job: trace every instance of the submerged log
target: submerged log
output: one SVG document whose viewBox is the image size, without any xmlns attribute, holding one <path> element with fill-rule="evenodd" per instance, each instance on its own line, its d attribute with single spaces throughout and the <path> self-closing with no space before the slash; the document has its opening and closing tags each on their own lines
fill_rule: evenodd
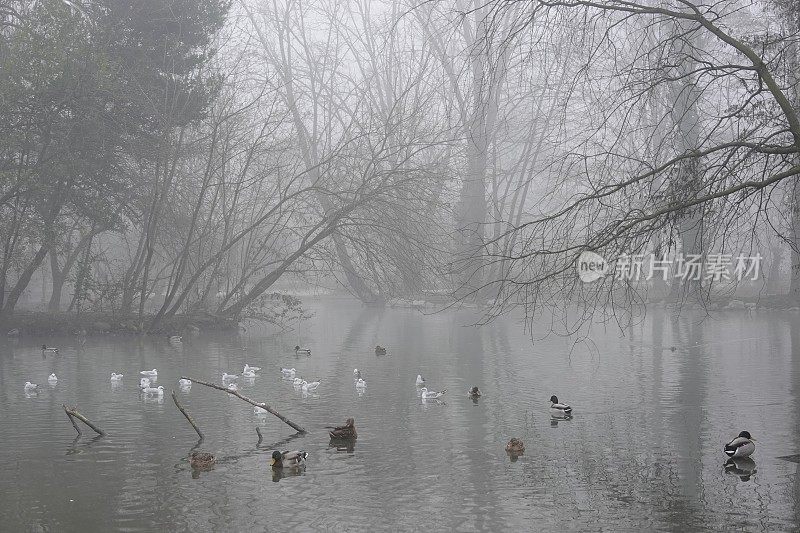
<svg viewBox="0 0 800 533">
<path fill-rule="evenodd" d="M 204 435 L 198 427 L 193 419 L 187 412 L 183 406 L 180 403 L 174 390 L 172 390 L 172 398 L 175 404 L 178 409 L 183 415 L 191 425 L 198 435 L 201 441 L 204 440 Z"/>
<path fill-rule="evenodd" d="M 74 420 L 76 418 L 85 424 L 90 428 L 97 433 L 102 436 L 106 435 L 106 433 L 90 421 L 84 416 L 78 412 L 76 407 L 68 407 L 64 404 L 61 404 L 65 412 L 75 428 L 78 432 L 80 436 L 81 432 Z"/>
<path fill-rule="evenodd" d="M 237 392 L 216 384 L 184 376 L 181 376 L 182 379 L 188 379 L 195 383 L 219 390 L 235 396 L 251 405 L 261 407 L 300 433 L 307 433 L 304 429 L 276 411 L 271 407 L 265 403 L 261 402 L 257 402 Z"/>
</svg>

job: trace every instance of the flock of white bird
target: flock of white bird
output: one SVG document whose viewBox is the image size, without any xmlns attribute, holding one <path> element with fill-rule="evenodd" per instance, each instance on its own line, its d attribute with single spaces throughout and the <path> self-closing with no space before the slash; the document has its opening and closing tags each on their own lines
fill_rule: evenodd
<svg viewBox="0 0 800 533">
<path fill-rule="evenodd" d="M 753 454 L 755 447 L 754 440 L 748 431 L 742 431 L 738 436 L 724 445 L 724 451 L 731 459 L 746 458 Z M 309 382 L 297 375 L 297 368 L 280 368 L 282 379 L 290 381 L 296 391 L 301 391 L 305 395 L 316 393 L 321 385 L 321 379 Z M 153 386 L 158 377 L 157 368 L 150 370 L 142 370 L 139 386 L 145 397 L 163 398 L 164 386 Z M 446 392 L 446 388 L 440 391 L 428 390 L 425 379 L 421 375 L 417 375 L 415 383 L 417 388 L 418 395 L 424 403 L 428 400 L 439 402 Z M 572 408 L 567 404 L 561 403 L 554 394 L 550 399 L 552 416 L 567 419 L 572 418 Z M 361 396 L 366 391 L 367 383 L 363 378 L 360 370 L 356 368 L 353 372 L 355 390 Z M 237 391 L 238 387 L 235 382 L 241 375 L 222 372 L 222 383 L 228 390 Z M 245 363 L 241 377 L 247 380 L 254 380 L 261 368 Z M 26 395 L 36 395 L 41 387 L 27 380 L 24 385 Z M 182 378 L 177 381 L 182 391 L 188 391 L 192 385 L 191 380 Z M 113 386 L 119 384 L 124 376 L 111 371 L 110 380 Z M 48 384 L 53 388 L 58 382 L 58 378 L 54 372 L 47 377 Z M 468 395 L 474 399 L 481 396 L 481 392 L 476 386 L 469 390 Z M 254 413 L 259 416 L 268 413 L 266 409 L 255 405 Z M 59 353 L 59 349 L 42 345 L 42 352 Z M 178 344 L 182 342 L 182 337 L 174 336 L 169 338 L 170 344 Z"/>
</svg>

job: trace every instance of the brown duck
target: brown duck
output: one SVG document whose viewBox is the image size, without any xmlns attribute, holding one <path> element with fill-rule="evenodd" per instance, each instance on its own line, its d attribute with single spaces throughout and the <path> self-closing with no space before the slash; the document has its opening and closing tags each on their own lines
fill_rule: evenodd
<svg viewBox="0 0 800 533">
<path fill-rule="evenodd" d="M 519 455 L 523 453 L 525 449 L 523 441 L 517 438 L 511 438 L 507 444 L 505 448 L 506 452 L 513 454 Z"/>
<path fill-rule="evenodd" d="M 211 466 L 217 461 L 214 455 L 210 453 L 193 451 L 189 457 L 190 465 L 194 468 L 206 468 Z"/>
<path fill-rule="evenodd" d="M 353 418 L 347 418 L 345 426 L 333 427 L 329 433 L 332 439 L 357 439 L 357 432 L 355 427 Z"/>
</svg>

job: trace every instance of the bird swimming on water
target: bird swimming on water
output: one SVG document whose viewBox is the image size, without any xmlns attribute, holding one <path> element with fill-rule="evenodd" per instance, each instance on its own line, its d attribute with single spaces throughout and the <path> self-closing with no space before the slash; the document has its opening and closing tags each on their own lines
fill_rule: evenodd
<svg viewBox="0 0 800 533">
<path fill-rule="evenodd" d="M 355 427 L 353 418 L 348 418 L 345 425 L 336 427 L 330 428 L 329 434 L 332 439 L 357 439 L 357 432 Z"/>
<path fill-rule="evenodd" d="M 446 388 L 439 392 L 435 391 L 430 391 L 425 387 L 420 388 L 420 394 L 422 399 L 439 399 L 446 394 Z"/>
<path fill-rule="evenodd" d="M 211 466 L 216 462 L 216 458 L 212 453 L 194 451 L 189 455 L 189 460 L 191 467 L 196 468 L 206 468 Z"/>
<path fill-rule="evenodd" d="M 423 386 L 425 383 L 425 379 L 420 375 L 418 375 L 416 379 L 416 385 L 419 386 Z"/>
<path fill-rule="evenodd" d="M 304 465 L 308 454 L 303 451 L 285 451 L 283 452 L 277 451 L 272 452 L 272 457 L 270 464 L 273 468 L 296 467 Z"/>
<path fill-rule="evenodd" d="M 505 449 L 507 453 L 519 455 L 525 451 L 525 447 L 523 441 L 517 438 L 511 438 L 506 445 Z"/>
<path fill-rule="evenodd" d="M 378 355 L 386 355 L 387 351 L 386 348 L 379 345 L 376 345 L 375 350 L 375 354 Z"/>
<path fill-rule="evenodd" d="M 559 402 L 557 396 L 552 395 L 550 399 L 551 403 L 551 408 L 554 414 L 558 414 L 564 416 L 571 415 L 572 411 L 571 406 Z"/>
<path fill-rule="evenodd" d="M 741 431 L 739 435 L 724 446 L 724 453 L 729 457 L 734 458 L 749 457 L 755 450 L 754 439 L 748 431 Z"/>
<path fill-rule="evenodd" d="M 481 397 L 482 394 L 480 390 L 477 386 L 473 386 L 468 392 L 469 397 L 473 398 L 477 398 Z"/>
<path fill-rule="evenodd" d="M 44 344 L 42 344 L 41 349 L 43 354 L 47 352 L 51 352 L 55 354 L 59 354 L 59 349 L 54 347 L 49 347 Z"/>
<path fill-rule="evenodd" d="M 302 348 L 298 345 L 296 345 L 295 348 L 295 353 L 298 354 L 311 355 L 311 349 L 306 349 Z"/>
</svg>

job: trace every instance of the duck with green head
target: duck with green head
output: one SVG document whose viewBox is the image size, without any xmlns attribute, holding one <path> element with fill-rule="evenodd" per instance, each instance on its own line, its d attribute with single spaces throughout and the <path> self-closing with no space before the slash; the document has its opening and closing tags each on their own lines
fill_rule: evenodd
<svg viewBox="0 0 800 533">
<path fill-rule="evenodd" d="M 270 462 L 271 468 L 286 468 L 304 466 L 308 454 L 303 451 L 286 451 L 282 452 L 278 451 L 274 451 Z"/>
</svg>

